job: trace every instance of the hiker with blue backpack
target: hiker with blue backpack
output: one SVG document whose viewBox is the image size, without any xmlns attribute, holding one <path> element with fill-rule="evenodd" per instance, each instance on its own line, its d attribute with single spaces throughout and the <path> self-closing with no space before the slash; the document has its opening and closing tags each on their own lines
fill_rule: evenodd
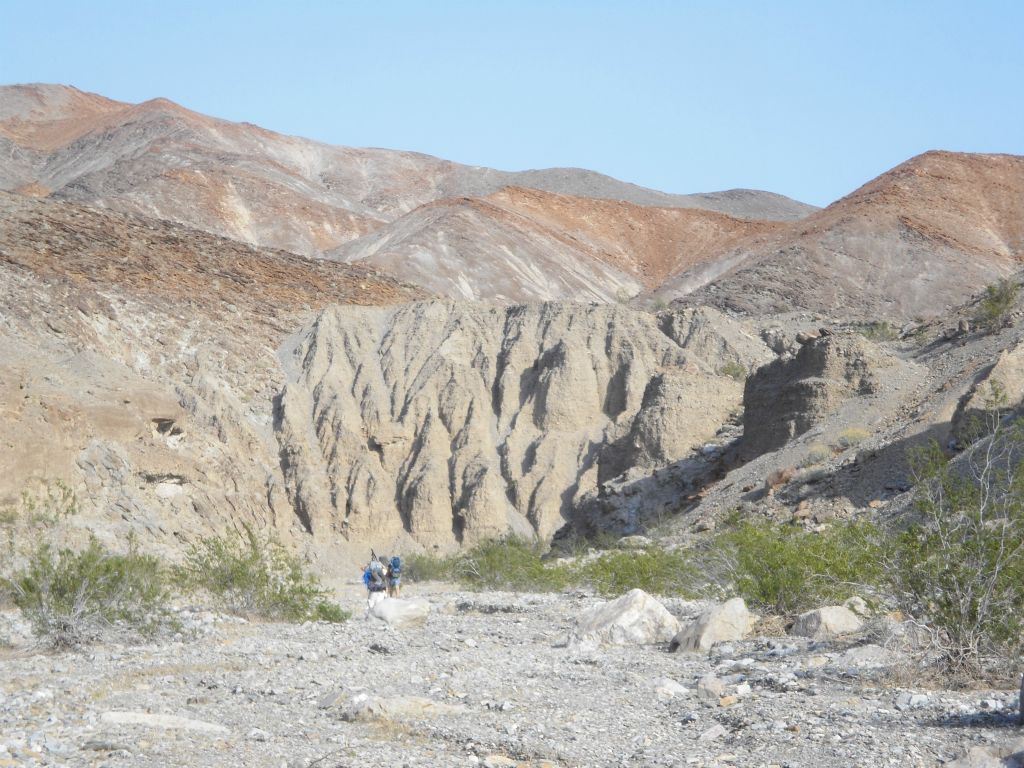
<svg viewBox="0 0 1024 768">
<path fill-rule="evenodd" d="M 387 589 L 388 597 L 393 598 L 399 598 L 401 587 L 401 561 L 400 557 L 396 555 L 391 557 L 388 564 L 387 575 Z"/>
<path fill-rule="evenodd" d="M 388 579 L 384 565 L 371 550 L 371 560 L 363 570 L 363 582 L 368 592 L 368 608 L 372 608 L 375 604 L 387 596 Z"/>
</svg>

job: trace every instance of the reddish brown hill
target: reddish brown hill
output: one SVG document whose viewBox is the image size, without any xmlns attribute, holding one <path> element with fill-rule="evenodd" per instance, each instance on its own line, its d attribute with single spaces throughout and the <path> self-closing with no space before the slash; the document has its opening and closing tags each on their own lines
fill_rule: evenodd
<svg viewBox="0 0 1024 768">
<path fill-rule="evenodd" d="M 745 312 L 756 313 L 809 309 L 868 318 L 882 316 L 896 319 L 939 314 L 958 304 L 985 285 L 1017 269 L 1024 255 L 1024 156 L 929 152 L 898 166 L 825 209 L 759 242 L 747 242 L 722 254 L 714 263 L 685 271 L 669 281 L 658 294 L 671 298 L 688 295 L 687 301 L 707 302 Z"/>
<path fill-rule="evenodd" d="M 512 186 L 485 198 L 454 198 L 423 206 L 381 229 L 333 252 L 336 258 L 353 263 L 367 263 L 438 293 L 458 298 L 521 301 L 566 298 L 583 301 L 611 301 L 656 285 L 671 273 L 711 258 L 747 236 L 777 230 L 782 224 L 736 219 L 719 213 L 690 209 L 659 208 L 556 194 Z"/>
<path fill-rule="evenodd" d="M 747 190 L 695 195 L 672 195 L 645 189 L 582 169 L 549 169 L 514 173 L 461 165 L 422 154 L 387 150 L 334 147 L 304 139 L 280 135 L 246 123 L 233 123 L 199 114 L 161 98 L 132 106 L 59 85 L 0 87 L 0 150 L 6 159 L 0 170 L 0 190 L 27 190 L 35 194 L 50 192 L 55 198 L 166 219 L 256 245 L 281 248 L 311 256 L 370 233 L 419 206 L 449 197 L 483 197 L 511 184 L 595 198 L 628 200 L 636 203 L 724 210 L 744 218 L 796 219 L 815 209 L 775 194 Z"/>
<path fill-rule="evenodd" d="M 635 277 L 647 288 L 658 285 L 671 275 L 705 261 L 750 236 L 768 234 L 785 226 L 778 222 L 739 219 L 717 212 L 694 209 L 641 206 L 615 201 L 596 200 L 549 193 L 523 188 L 509 187 L 489 197 L 490 202 L 526 217 L 540 227 L 545 227 L 600 259 Z"/>
</svg>

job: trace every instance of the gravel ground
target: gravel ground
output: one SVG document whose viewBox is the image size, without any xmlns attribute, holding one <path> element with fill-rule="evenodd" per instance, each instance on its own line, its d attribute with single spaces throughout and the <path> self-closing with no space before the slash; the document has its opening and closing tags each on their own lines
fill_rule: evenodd
<svg viewBox="0 0 1024 768">
<path fill-rule="evenodd" d="M 0 765 L 137 766 L 358 766 L 368 763 L 402 766 L 706 766 L 937 765 L 961 755 L 972 745 L 1002 745 L 1016 737 L 1017 691 L 906 690 L 884 687 L 879 673 L 894 660 L 886 650 L 854 640 L 831 645 L 791 637 L 758 638 L 717 646 L 709 656 L 670 654 L 664 646 L 612 647 L 580 654 L 564 645 L 575 615 L 598 600 L 584 595 L 471 594 L 426 587 L 412 589 L 435 608 L 422 628 L 397 630 L 364 619 L 361 610 L 347 624 L 258 624 L 191 609 L 179 613 L 190 638 L 135 646 L 105 645 L 58 655 L 21 645 L 0 652 Z M 681 618 L 697 615 L 702 604 L 666 599 L 668 609 Z M 725 684 L 722 692 L 702 698 L 697 681 L 710 673 Z M 16 619 L 7 613 L 0 634 L 17 635 Z M 358 610 L 357 592 L 351 587 L 346 602 Z"/>
</svg>

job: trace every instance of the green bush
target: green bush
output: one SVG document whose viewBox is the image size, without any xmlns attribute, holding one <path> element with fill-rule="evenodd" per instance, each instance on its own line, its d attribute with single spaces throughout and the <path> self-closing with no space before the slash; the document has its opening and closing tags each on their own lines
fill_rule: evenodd
<svg viewBox="0 0 1024 768">
<path fill-rule="evenodd" d="M 176 582 L 183 589 L 190 592 L 201 591 L 208 593 L 222 609 L 235 614 L 287 621 L 322 620 L 340 622 L 349 618 L 349 614 L 329 600 L 329 595 L 314 576 L 305 573 L 298 557 L 290 553 L 277 541 L 259 538 L 250 527 L 246 526 L 241 534 L 207 538 L 191 546 L 182 565 L 175 569 Z"/>
<path fill-rule="evenodd" d="M 718 374 L 728 376 L 739 382 L 744 382 L 748 374 L 747 368 L 737 361 L 728 361 L 719 368 Z"/>
<path fill-rule="evenodd" d="M 864 429 L 856 427 L 851 427 L 841 432 L 837 441 L 836 447 L 841 450 L 845 450 L 854 447 L 858 445 L 870 436 L 870 432 Z"/>
<path fill-rule="evenodd" d="M 94 539 L 79 553 L 65 548 L 56 553 L 48 544 L 40 545 L 30 555 L 26 567 L 5 582 L 14 602 L 23 612 L 38 636 L 48 639 L 57 648 L 74 647 L 96 639 L 108 629 L 121 629 L 150 635 L 166 618 L 165 608 L 169 594 L 165 574 L 156 558 L 138 553 L 132 543 L 127 554 L 111 554 Z"/>
<path fill-rule="evenodd" d="M 557 565 L 547 565 L 541 558 L 543 551 L 537 544 L 513 537 L 484 542 L 450 559 L 451 574 L 461 582 L 473 588 L 545 592 L 562 590 L 570 584 L 568 569 Z"/>
<path fill-rule="evenodd" d="M 402 576 L 405 581 L 414 583 L 428 581 L 448 581 L 454 579 L 452 558 L 440 557 L 424 554 L 412 554 L 403 558 L 402 565 Z"/>
<path fill-rule="evenodd" d="M 41 492 L 22 491 L 18 503 L 0 508 L 0 531 L 5 535 L 8 554 L 13 555 L 15 551 L 15 544 L 19 540 L 31 541 L 38 540 L 36 533 L 41 530 L 54 527 L 71 516 L 77 514 L 79 509 L 78 500 L 74 490 L 61 480 L 56 480 L 47 483 Z"/>
<path fill-rule="evenodd" d="M 977 443 L 963 456 L 954 472 L 937 442 L 909 453 L 916 484 L 918 521 L 900 536 L 891 565 L 896 594 L 910 615 L 931 627 L 948 672 L 974 676 L 995 659 L 1009 667 L 1024 649 L 1022 618 L 1024 614 L 1024 475 L 1020 458 L 1024 449 L 1024 430 L 1019 423 L 1006 430 L 997 417 L 992 420 L 989 439 Z"/>
<path fill-rule="evenodd" d="M 733 591 L 753 605 L 784 615 L 795 613 L 847 598 L 875 588 L 884 581 L 882 538 L 877 528 L 868 523 L 852 522 L 837 524 L 820 533 L 803 530 L 795 526 L 761 521 L 746 521 L 733 530 L 721 534 L 703 555 L 706 573 L 726 591 Z"/>
<path fill-rule="evenodd" d="M 976 325 L 989 333 L 993 333 L 1008 325 L 1017 301 L 1020 286 L 1014 281 L 1004 278 L 994 284 L 987 286 L 985 293 L 977 308 L 974 319 Z"/>
<path fill-rule="evenodd" d="M 601 595 L 612 597 L 620 595 L 634 588 L 639 588 L 651 594 L 670 595 L 692 598 L 697 596 L 694 588 L 699 578 L 698 571 L 685 554 L 679 551 L 667 552 L 657 547 L 643 550 L 607 552 L 579 566 L 577 571 L 573 565 L 566 566 L 573 580 L 590 586 Z"/>
<path fill-rule="evenodd" d="M 882 342 L 895 340 L 899 335 L 899 331 L 887 321 L 873 321 L 875 322 L 865 323 L 857 328 L 857 332 L 869 340 L 876 342 Z"/>
</svg>

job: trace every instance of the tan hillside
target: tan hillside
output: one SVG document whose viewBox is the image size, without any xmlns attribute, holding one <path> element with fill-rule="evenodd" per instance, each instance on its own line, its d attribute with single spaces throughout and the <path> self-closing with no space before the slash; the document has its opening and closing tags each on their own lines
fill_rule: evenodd
<svg viewBox="0 0 1024 768">
<path fill-rule="evenodd" d="M 714 264 L 684 272 L 668 281 L 659 294 L 669 298 L 687 295 L 690 302 L 705 302 L 750 313 L 811 309 L 829 312 L 836 316 L 908 318 L 934 315 L 958 304 L 985 285 L 1018 269 L 1024 254 L 1024 158 L 1017 156 L 929 152 L 898 166 L 825 209 L 758 242 L 752 241 L 722 253 Z"/>
</svg>

